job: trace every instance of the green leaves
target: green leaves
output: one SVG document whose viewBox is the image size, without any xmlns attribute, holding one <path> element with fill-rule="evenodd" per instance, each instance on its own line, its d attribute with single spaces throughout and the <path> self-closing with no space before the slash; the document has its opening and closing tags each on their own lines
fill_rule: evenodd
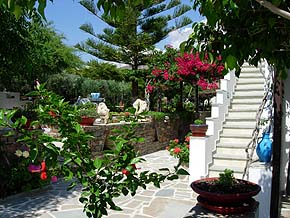
<svg viewBox="0 0 290 218">
<path fill-rule="evenodd" d="M 102 167 L 103 161 L 101 159 L 97 158 L 96 158 L 93 163 L 93 164 L 96 169 L 100 169 Z"/>
<path fill-rule="evenodd" d="M 237 62 L 237 58 L 236 57 L 232 55 L 228 55 L 226 58 L 225 65 L 225 67 L 231 69 L 231 70 L 237 67 L 238 66 Z"/>
</svg>

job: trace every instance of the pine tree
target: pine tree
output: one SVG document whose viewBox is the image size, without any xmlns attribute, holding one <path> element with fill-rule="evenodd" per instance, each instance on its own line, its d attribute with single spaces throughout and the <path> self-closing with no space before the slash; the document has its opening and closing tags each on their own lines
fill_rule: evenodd
<svg viewBox="0 0 290 218">
<path fill-rule="evenodd" d="M 104 29 L 102 34 L 96 34 L 92 25 L 93 24 L 84 24 L 79 28 L 93 36 L 84 42 L 75 45 L 80 49 L 100 59 L 130 65 L 133 72 L 130 78 L 132 82 L 132 95 L 133 99 L 138 97 L 138 70 L 142 65 L 146 65 L 148 61 L 148 57 L 155 44 L 166 38 L 170 32 L 185 26 L 191 23 L 191 19 L 184 14 L 192 8 L 188 5 L 182 4 L 180 0 L 173 0 L 169 1 L 163 0 L 151 0 L 149 4 L 143 0 L 129 0 L 125 1 L 124 12 L 120 19 L 115 19 L 109 15 L 106 15 L 99 11 L 95 1 L 93 0 L 81 0 L 79 3 L 98 18 L 108 24 L 108 27 Z M 173 26 L 169 24 L 174 23 Z"/>
</svg>

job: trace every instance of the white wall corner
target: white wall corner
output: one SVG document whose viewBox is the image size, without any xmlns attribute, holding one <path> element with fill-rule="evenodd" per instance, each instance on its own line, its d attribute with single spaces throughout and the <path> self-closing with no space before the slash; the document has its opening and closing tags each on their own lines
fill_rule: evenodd
<svg viewBox="0 0 290 218">
<path fill-rule="evenodd" d="M 207 170 L 208 164 L 207 159 L 207 153 L 209 152 L 207 146 L 208 137 L 192 137 L 191 135 L 190 140 L 190 150 L 189 167 L 189 171 L 190 175 L 189 182 L 190 183 L 196 180 L 206 177 L 208 169 Z"/>
</svg>

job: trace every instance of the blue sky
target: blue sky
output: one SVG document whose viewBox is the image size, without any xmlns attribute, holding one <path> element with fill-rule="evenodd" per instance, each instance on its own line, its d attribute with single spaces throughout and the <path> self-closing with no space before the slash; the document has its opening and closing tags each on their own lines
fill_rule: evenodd
<svg viewBox="0 0 290 218">
<path fill-rule="evenodd" d="M 57 32 L 64 35 L 66 39 L 64 42 L 66 44 L 72 46 L 89 38 L 90 36 L 78 28 L 83 24 L 88 23 L 93 24 L 95 32 L 101 33 L 106 26 L 106 24 L 101 21 L 91 14 L 83 7 L 79 4 L 79 0 L 54 0 L 53 3 L 49 1 L 45 12 L 48 21 L 52 21 L 55 28 Z M 175 32 L 169 35 L 169 37 L 161 42 L 156 46 L 162 50 L 165 44 L 172 44 L 176 43 L 186 37 L 191 29 L 189 25 L 186 29 L 180 30 L 179 32 Z M 195 21 L 199 21 L 203 19 L 199 15 L 199 13 L 192 10 L 186 14 L 193 20 Z M 80 53 L 80 57 L 84 60 L 87 61 L 91 59 L 95 59 L 94 57 L 84 53 Z M 191 5 L 190 0 L 183 0 L 184 3 Z"/>
</svg>

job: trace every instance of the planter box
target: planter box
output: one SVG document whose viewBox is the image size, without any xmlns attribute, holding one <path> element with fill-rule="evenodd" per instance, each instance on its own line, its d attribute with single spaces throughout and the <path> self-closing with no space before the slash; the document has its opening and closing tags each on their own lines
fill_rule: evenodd
<svg viewBox="0 0 290 218">
<path fill-rule="evenodd" d="M 192 133 L 192 136 L 200 137 L 204 137 L 206 136 L 207 128 L 208 130 L 208 125 L 204 124 L 196 125 L 198 124 L 190 124 L 190 129 Z"/>
</svg>

